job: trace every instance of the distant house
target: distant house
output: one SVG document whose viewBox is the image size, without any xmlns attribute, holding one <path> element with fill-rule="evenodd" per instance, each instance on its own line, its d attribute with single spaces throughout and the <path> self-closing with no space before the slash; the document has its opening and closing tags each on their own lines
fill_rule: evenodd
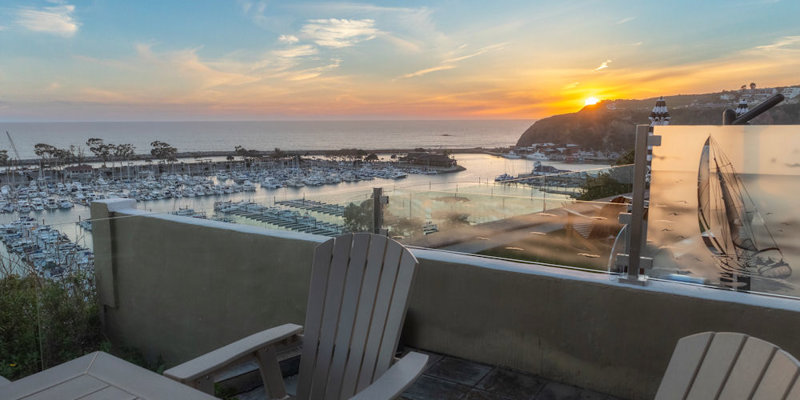
<svg viewBox="0 0 800 400">
<path fill-rule="evenodd" d="M 800 87 L 788 87 L 783 89 L 782 93 L 785 98 L 789 99 L 793 99 L 798 96 L 800 96 Z"/>
<path fill-rule="evenodd" d="M 63 169 L 66 178 L 79 179 L 92 177 L 93 167 L 89 165 L 81 164 L 83 165 L 71 166 L 67 167 Z"/>
<path fill-rule="evenodd" d="M 774 95 L 778 93 L 777 89 L 773 88 L 769 88 L 759 89 L 754 88 L 748 89 L 741 90 L 740 100 L 744 99 L 748 104 L 759 103 Z"/>
</svg>

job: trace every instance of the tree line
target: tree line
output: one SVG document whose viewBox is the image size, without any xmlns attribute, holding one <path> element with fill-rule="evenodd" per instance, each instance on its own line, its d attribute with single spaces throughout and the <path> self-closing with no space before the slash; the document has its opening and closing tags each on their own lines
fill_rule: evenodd
<svg viewBox="0 0 800 400">
<path fill-rule="evenodd" d="M 83 164 L 87 160 L 86 149 L 97 159 L 101 161 L 104 169 L 110 161 L 113 167 L 119 162 L 129 161 L 139 159 L 134 145 L 129 143 L 116 144 L 112 143 L 106 143 L 102 138 L 91 138 L 86 141 L 86 147 L 71 145 L 65 148 L 61 148 L 45 143 L 37 143 L 34 147 L 34 154 L 41 159 L 41 165 L 54 163 L 61 165 Z M 152 141 L 150 153 L 153 158 L 167 162 L 177 162 L 177 149 L 166 142 L 160 141 Z M 0 149 L 0 165 L 8 165 L 11 160 L 7 149 Z"/>
</svg>

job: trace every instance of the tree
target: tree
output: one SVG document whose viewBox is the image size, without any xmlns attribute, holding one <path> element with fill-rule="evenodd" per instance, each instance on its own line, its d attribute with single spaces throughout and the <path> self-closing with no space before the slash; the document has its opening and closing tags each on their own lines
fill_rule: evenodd
<svg viewBox="0 0 800 400">
<path fill-rule="evenodd" d="M 87 140 L 86 144 L 94 155 L 102 160 L 104 169 L 106 167 L 106 163 L 111 156 L 111 149 L 110 145 L 105 144 L 103 139 L 97 138 L 91 138 Z"/>
<path fill-rule="evenodd" d="M 149 144 L 153 147 L 152 148 L 150 153 L 154 158 L 166 161 L 171 162 L 177 161 L 177 149 L 165 142 L 159 141 L 154 141 Z"/>
<path fill-rule="evenodd" d="M 271 156 L 273 158 L 278 159 L 286 157 L 287 154 L 279 148 L 276 147 L 272 153 Z"/>
<path fill-rule="evenodd" d="M 627 165 L 634 164 L 634 159 L 635 155 L 634 153 L 634 149 L 632 149 L 627 152 L 621 156 L 615 161 L 614 165 L 618 166 L 623 165 Z"/>
<path fill-rule="evenodd" d="M 378 158 L 377 154 L 373 153 L 369 153 L 364 160 L 369 162 L 370 161 L 378 161 L 379 158 Z"/>
<path fill-rule="evenodd" d="M 631 184 L 622 183 L 612 178 L 609 173 L 603 172 L 594 177 L 588 177 L 582 187 L 582 194 L 576 199 L 581 200 L 588 201 L 621 194 L 628 193 L 633 189 Z"/>
<path fill-rule="evenodd" d="M 114 151 L 114 158 L 121 161 L 126 161 L 132 159 L 135 154 L 135 147 L 131 144 L 120 144 L 113 147 Z"/>
<path fill-rule="evenodd" d="M 47 163 L 57 150 L 57 148 L 51 145 L 43 143 L 39 143 L 34 146 L 34 152 L 37 156 L 41 158 L 40 167 L 40 172 L 43 168 L 45 163 Z"/>
<path fill-rule="evenodd" d="M 373 220 L 372 205 L 373 201 L 372 199 L 361 202 L 361 204 L 351 203 L 345 208 L 343 215 L 345 229 L 350 232 L 357 232 L 372 231 Z"/>
<path fill-rule="evenodd" d="M 78 146 L 72 145 L 70 145 L 69 150 L 72 155 L 73 155 L 74 159 L 75 162 L 79 165 L 83 164 L 83 163 L 85 159 L 85 151 L 83 147 L 79 145 Z"/>
<path fill-rule="evenodd" d="M 3 149 L 5 150 L 0 150 L 0 165 L 4 165 L 2 166 L 8 165 L 9 159 L 8 150 Z"/>
<path fill-rule="evenodd" d="M 258 151 L 254 150 L 249 150 L 238 144 L 235 148 L 235 154 L 241 157 L 243 161 L 245 161 L 249 166 L 249 162 L 258 157 Z"/>
</svg>

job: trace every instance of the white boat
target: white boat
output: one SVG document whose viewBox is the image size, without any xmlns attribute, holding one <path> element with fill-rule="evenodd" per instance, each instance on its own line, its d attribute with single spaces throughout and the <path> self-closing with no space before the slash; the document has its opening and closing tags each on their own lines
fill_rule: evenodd
<svg viewBox="0 0 800 400">
<path fill-rule="evenodd" d="M 73 208 L 74 204 L 70 201 L 68 200 L 61 200 L 59 203 L 59 207 L 62 209 L 69 209 Z"/>
<path fill-rule="evenodd" d="M 536 151 L 538 152 L 527 154 L 525 157 L 528 159 L 538 161 L 549 161 L 549 158 L 543 153 Z"/>
<path fill-rule="evenodd" d="M 433 233 L 438 232 L 438 225 L 433 223 L 432 221 L 428 220 L 423 226 L 422 230 L 425 235 L 428 235 Z"/>
</svg>

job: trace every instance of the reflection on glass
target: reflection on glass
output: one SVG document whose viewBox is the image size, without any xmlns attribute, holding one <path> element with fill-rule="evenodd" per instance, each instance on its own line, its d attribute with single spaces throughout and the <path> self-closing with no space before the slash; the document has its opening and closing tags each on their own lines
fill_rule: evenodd
<svg viewBox="0 0 800 400">
<path fill-rule="evenodd" d="M 798 205 L 793 188 L 798 182 L 794 165 L 796 128 L 781 126 L 673 127 L 657 128 L 662 137 L 662 146 L 654 150 L 647 252 L 655 258 L 652 275 L 672 279 L 696 278 L 701 282 L 731 288 L 794 295 L 799 294 L 792 268 L 800 259 L 800 252 L 795 244 L 798 232 L 795 211 Z"/>
</svg>

